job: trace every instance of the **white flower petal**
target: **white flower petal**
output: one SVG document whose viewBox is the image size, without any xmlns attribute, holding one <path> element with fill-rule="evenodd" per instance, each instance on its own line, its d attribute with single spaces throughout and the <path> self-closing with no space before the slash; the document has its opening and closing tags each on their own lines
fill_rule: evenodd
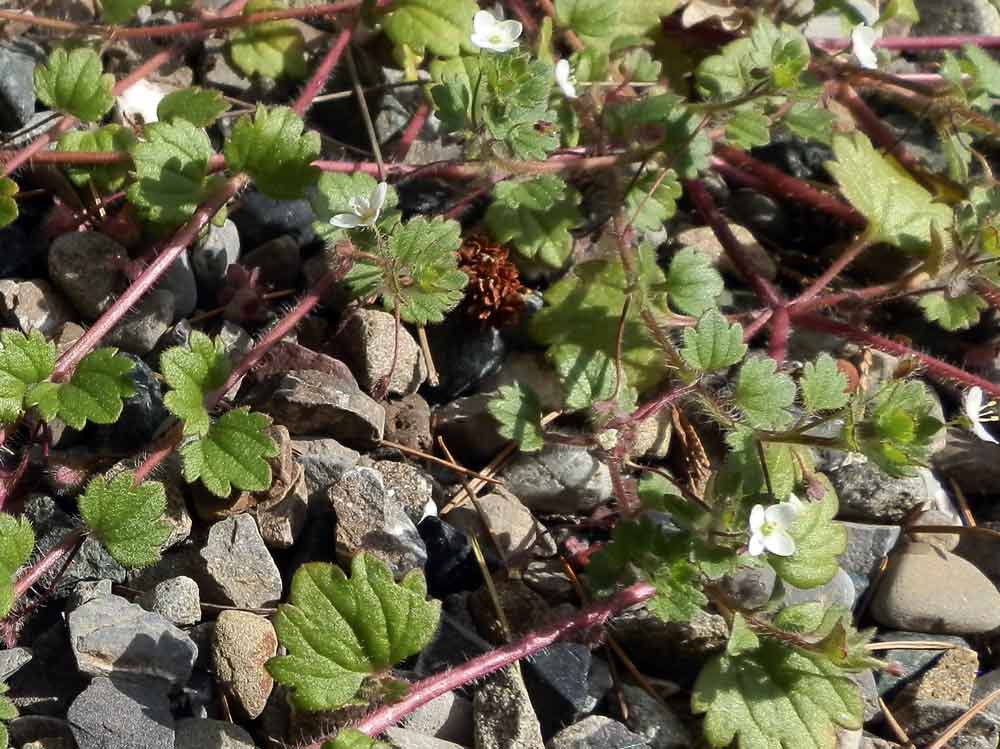
<svg viewBox="0 0 1000 749">
<path fill-rule="evenodd" d="M 764 538 L 761 534 L 754 533 L 750 538 L 748 545 L 748 553 L 752 556 L 760 556 L 765 550 L 765 545 Z"/>
<path fill-rule="evenodd" d="M 752 532 L 756 535 L 765 523 L 765 511 L 763 506 L 758 504 L 752 508 L 749 519 L 749 526 Z"/>
<path fill-rule="evenodd" d="M 489 35 L 497 24 L 496 18 L 488 11 L 484 10 L 480 10 L 475 15 L 473 21 L 473 28 L 476 34 L 484 37 Z"/>
<path fill-rule="evenodd" d="M 878 61 L 873 46 L 880 35 L 876 30 L 862 23 L 854 27 L 851 36 L 853 54 L 862 68 L 876 69 Z"/>
<path fill-rule="evenodd" d="M 330 224 L 336 227 L 348 229 L 358 227 L 361 223 L 361 218 L 357 215 L 353 213 L 344 213 L 334 215 L 330 220 Z"/>
<path fill-rule="evenodd" d="M 119 113 L 126 121 L 141 124 L 148 124 L 158 121 L 157 111 L 160 101 L 166 96 L 166 92 L 156 85 L 144 80 L 140 80 L 124 91 L 117 99 Z"/>
<path fill-rule="evenodd" d="M 806 507 L 806 504 L 795 495 L 790 493 L 785 503 L 792 507 L 793 510 L 796 515 Z"/>
<path fill-rule="evenodd" d="M 498 30 L 511 42 L 516 41 L 521 36 L 523 29 L 522 24 L 516 20 L 505 20 L 497 23 Z"/>
<path fill-rule="evenodd" d="M 376 218 L 382 209 L 386 199 L 388 186 L 386 182 L 379 182 L 374 189 L 369 198 L 369 210 L 375 213 Z"/>
<path fill-rule="evenodd" d="M 996 438 L 988 431 L 986 429 L 980 421 L 976 420 L 972 422 L 972 431 L 979 439 L 996 444 L 1000 444 Z"/>
<path fill-rule="evenodd" d="M 568 60 L 564 58 L 558 61 L 555 67 L 555 79 L 564 96 L 571 99 L 577 96 L 575 85 L 572 79 L 570 64 Z"/>
<path fill-rule="evenodd" d="M 980 420 L 984 398 L 984 394 L 982 390 L 979 386 L 974 386 L 967 391 L 963 398 L 963 409 L 966 415 L 971 421 L 976 422 Z"/>
<path fill-rule="evenodd" d="M 796 549 L 795 541 L 784 529 L 778 528 L 774 528 L 764 539 L 764 543 L 765 547 L 769 552 L 777 555 L 786 557 L 794 554 Z"/>
<path fill-rule="evenodd" d="M 782 528 L 786 528 L 794 521 L 796 514 L 795 508 L 786 503 L 782 503 L 766 508 L 765 515 L 766 522 L 774 526 Z"/>
</svg>

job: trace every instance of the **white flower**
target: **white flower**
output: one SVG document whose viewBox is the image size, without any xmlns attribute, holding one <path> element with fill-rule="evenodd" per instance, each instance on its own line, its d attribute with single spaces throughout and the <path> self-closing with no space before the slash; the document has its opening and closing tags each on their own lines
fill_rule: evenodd
<svg viewBox="0 0 1000 749">
<path fill-rule="evenodd" d="M 141 80 L 128 87 L 117 99 L 118 112 L 123 122 L 135 124 L 147 124 L 158 121 L 157 111 L 160 101 L 166 96 L 166 92 L 160 87 L 145 80 Z"/>
<path fill-rule="evenodd" d="M 781 503 L 765 508 L 759 504 L 754 506 L 751 512 L 749 521 L 751 534 L 748 547 L 749 555 L 758 556 L 766 551 L 781 556 L 791 556 L 796 551 L 795 541 L 787 531 L 798 511 L 792 503 Z"/>
<path fill-rule="evenodd" d="M 522 32 L 522 24 L 515 20 L 498 20 L 489 11 L 480 10 L 475 14 L 473 22 L 474 31 L 470 38 L 473 45 L 481 49 L 499 53 L 503 53 L 516 49 L 520 45 L 517 41 Z"/>
<path fill-rule="evenodd" d="M 862 68 L 871 69 L 876 69 L 878 65 L 877 56 L 873 48 L 875 43 L 881 36 L 881 32 L 864 23 L 860 23 L 854 27 L 851 34 L 852 50 L 854 56 Z"/>
<path fill-rule="evenodd" d="M 984 394 L 980 386 L 974 386 L 965 393 L 962 400 L 963 411 L 970 423 L 973 433 L 982 440 L 994 443 L 999 442 L 983 425 L 983 421 L 996 421 L 996 406 L 992 402 L 984 404 Z"/>
<path fill-rule="evenodd" d="M 571 99 L 576 98 L 577 94 L 576 89 L 569 62 L 567 59 L 560 59 L 555 66 L 555 80 L 565 97 Z"/>
<path fill-rule="evenodd" d="M 334 215 L 330 220 L 331 224 L 339 228 L 349 229 L 360 227 L 371 227 L 375 225 L 385 202 L 388 186 L 386 182 L 379 182 L 368 197 L 353 197 L 350 202 L 351 212 Z"/>
</svg>

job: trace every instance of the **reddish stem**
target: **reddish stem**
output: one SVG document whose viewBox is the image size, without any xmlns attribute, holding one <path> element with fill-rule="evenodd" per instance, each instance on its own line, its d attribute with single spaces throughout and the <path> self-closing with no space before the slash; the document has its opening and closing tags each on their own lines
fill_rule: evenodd
<svg viewBox="0 0 1000 749">
<path fill-rule="evenodd" d="M 715 154 L 724 161 L 754 177 L 767 188 L 767 192 L 777 198 L 791 200 L 814 208 L 830 215 L 857 229 L 864 229 L 867 225 L 866 219 L 851 207 L 832 196 L 753 158 L 744 152 L 726 145 L 716 145 Z"/>
<path fill-rule="evenodd" d="M 897 357 L 912 357 L 918 360 L 930 376 L 942 382 L 956 382 L 966 387 L 979 386 L 993 398 L 1000 398 L 1000 386 L 940 360 L 885 337 L 870 332 L 849 324 L 836 321 L 813 314 L 797 314 L 793 312 L 794 324 L 827 333 L 871 347 Z"/>
<path fill-rule="evenodd" d="M 703 219 L 712 229 L 730 260 L 750 285 L 763 303 L 775 310 L 784 306 L 785 301 L 772 285 L 757 272 L 742 246 L 733 234 L 726 220 L 718 209 L 703 183 L 699 179 L 685 182 L 685 188 L 690 198 Z"/>
<path fill-rule="evenodd" d="M 516 642 L 486 653 L 463 664 L 413 684 L 405 698 L 398 702 L 384 706 L 365 718 L 354 727 L 362 733 L 372 737 L 378 736 L 425 704 L 438 697 L 497 671 L 540 651 L 572 633 L 602 625 L 614 614 L 647 601 L 655 595 L 655 588 L 646 583 L 636 583 L 606 601 L 594 604 L 572 616 L 560 620 L 524 637 Z M 308 745 L 305 749 L 320 749 L 322 741 Z"/>
<path fill-rule="evenodd" d="M 771 318 L 768 354 L 780 367 L 787 357 L 787 347 L 791 328 L 789 311 L 785 305 L 773 310 L 773 314 Z"/>
<path fill-rule="evenodd" d="M 76 551 L 83 542 L 85 537 L 85 530 L 81 527 L 73 530 L 66 534 L 61 541 L 19 574 L 14 584 L 14 600 L 18 600 L 22 596 L 46 574 L 51 570 L 55 568 L 68 556 L 76 553 Z"/>
<path fill-rule="evenodd" d="M 299 116 L 304 116 L 315 98 L 323 89 L 350 40 L 353 30 L 349 28 L 341 31 L 298 98 L 292 108 Z"/>
<path fill-rule="evenodd" d="M 200 231 L 211 219 L 247 182 L 247 177 L 236 175 L 228 180 L 209 200 L 197 209 L 189 221 L 177 231 L 161 253 L 151 262 L 125 291 L 98 319 L 59 359 L 52 377 L 53 381 L 61 381 L 68 377 L 82 358 L 92 351 L 115 326 L 138 302 L 197 236 Z"/>
<path fill-rule="evenodd" d="M 811 300 L 830 285 L 837 276 L 864 251 L 869 247 L 866 235 L 862 234 L 853 241 L 824 272 L 791 303 L 794 306 L 801 305 Z"/>
</svg>

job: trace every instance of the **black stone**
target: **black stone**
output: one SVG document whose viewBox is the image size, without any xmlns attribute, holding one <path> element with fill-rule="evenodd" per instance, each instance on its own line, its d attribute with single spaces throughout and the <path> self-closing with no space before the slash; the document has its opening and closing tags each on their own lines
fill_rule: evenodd
<svg viewBox="0 0 1000 749">
<path fill-rule="evenodd" d="M 144 361 L 130 354 L 121 352 L 133 362 L 134 366 L 129 375 L 134 387 L 134 394 L 125 401 L 121 416 L 115 424 L 90 427 L 94 439 L 114 450 L 133 452 L 137 446 L 149 444 L 169 415 L 163 404 L 162 388 L 153 371 Z"/>
<path fill-rule="evenodd" d="M 427 389 L 426 398 L 432 404 L 444 403 L 472 390 L 482 379 L 496 371 L 504 360 L 507 347 L 499 331 L 492 327 L 482 328 L 466 320 L 459 314 L 452 314 L 443 324 L 432 326 L 427 331 L 432 355 L 440 377 L 439 386 Z"/>
<path fill-rule="evenodd" d="M 476 590 L 483 584 L 482 575 L 466 533 L 434 516 L 427 516 L 416 526 L 427 549 L 428 560 L 424 568 L 430 594 L 436 598 L 442 598 L 453 593 Z M 483 551 L 489 568 L 496 569 L 499 565 L 494 556 L 484 546 Z"/>
<path fill-rule="evenodd" d="M 290 235 L 300 246 L 312 242 L 315 237 L 311 223 L 316 219 L 308 200 L 275 200 L 251 189 L 243 198 L 238 209 L 229 215 L 239 231 L 242 246 L 250 248 L 257 247 L 267 241 L 283 235 Z"/>
<path fill-rule="evenodd" d="M 35 241 L 17 224 L 0 229 L 0 247 L 4 248 L 0 256 L 0 278 L 21 278 L 41 275 L 39 265 L 39 259 L 44 256 L 44 247 L 41 242 Z"/>
<path fill-rule="evenodd" d="M 524 662 L 522 667 L 525 683 L 541 725 L 543 736 L 547 739 L 592 710 L 596 702 L 588 687 L 588 679 L 592 661 L 591 651 L 587 646 L 576 643 L 556 643 Z"/>
</svg>

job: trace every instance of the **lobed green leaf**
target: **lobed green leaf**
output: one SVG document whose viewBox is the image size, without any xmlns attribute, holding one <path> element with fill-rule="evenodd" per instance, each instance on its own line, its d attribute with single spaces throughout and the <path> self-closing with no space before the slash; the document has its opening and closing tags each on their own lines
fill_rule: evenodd
<svg viewBox="0 0 1000 749">
<path fill-rule="evenodd" d="M 28 562 L 34 552 L 35 535 L 31 524 L 26 517 L 16 518 L 6 513 L 0 513 L 0 616 L 6 617 L 14 603 L 13 583 L 15 574 L 20 567 Z M 9 703 L 3 697 L 0 701 L 0 707 L 9 712 Z M 0 714 L 0 720 L 9 719 Z M 7 690 L 3 689 L 0 694 Z"/>
<path fill-rule="evenodd" d="M 56 356 L 56 349 L 54 344 L 45 340 L 40 331 L 34 330 L 27 336 L 17 331 L 6 329 L 0 331 L 0 423 L 9 424 L 19 417 L 25 408 L 35 404 L 26 401 L 32 388 L 50 377 L 54 369 Z"/>
<path fill-rule="evenodd" d="M 301 709 L 310 711 L 331 710 L 362 700 L 360 692 L 367 678 L 391 667 L 422 649 L 430 640 L 436 630 L 440 612 L 440 602 L 426 599 L 426 583 L 421 572 L 413 570 L 397 584 L 382 562 L 365 554 L 360 554 L 352 560 L 350 579 L 335 565 L 320 563 L 304 564 L 296 571 L 292 581 L 289 603 L 281 605 L 273 621 L 280 642 L 289 654 L 271 659 L 266 666 L 276 681 L 290 690 L 294 704 Z"/>
<path fill-rule="evenodd" d="M 805 503 L 788 529 L 796 545 L 794 554 L 785 557 L 768 554 L 768 560 L 778 576 L 784 581 L 799 588 L 816 588 L 829 582 L 838 570 L 838 557 L 846 549 L 847 533 L 843 526 L 834 521 L 838 508 L 836 493 L 824 475 L 817 474 L 815 480 L 822 484 L 824 491 L 822 499 Z"/>
<path fill-rule="evenodd" d="M 789 409 L 794 403 L 796 392 L 795 382 L 787 375 L 776 371 L 776 363 L 770 358 L 754 357 L 746 360 L 740 369 L 733 398 L 749 424 L 755 428 L 772 429 L 779 429 L 788 425 L 793 420 Z"/>
<path fill-rule="evenodd" d="M 205 405 L 205 397 L 222 386 L 230 373 L 230 365 L 223 342 L 219 338 L 214 342 L 204 333 L 193 331 L 186 346 L 179 346 L 168 349 L 160 356 L 160 368 L 165 381 L 171 389 L 164 398 L 164 405 L 173 415 L 184 422 L 184 436 L 203 436 L 208 433 L 210 426 L 210 417 Z"/>
<path fill-rule="evenodd" d="M 485 221 L 491 235 L 500 243 L 510 243 L 525 257 L 537 259 L 555 268 L 561 267 L 572 252 L 573 238 L 569 231 L 583 221 L 579 209 L 580 195 L 556 175 L 544 175 L 517 182 L 501 181 L 493 190 L 493 202 L 487 210 Z"/>
<path fill-rule="evenodd" d="M 469 40 L 473 19 L 478 7 L 474 0 L 398 0 L 392 4 L 391 9 L 380 18 L 382 26 L 390 40 L 399 48 L 406 47 L 422 57 L 426 51 L 442 57 L 456 57 L 462 49 L 472 49 Z"/>
<path fill-rule="evenodd" d="M 270 487 L 272 479 L 271 469 L 266 459 L 278 455 L 278 449 L 266 430 L 272 422 L 266 415 L 242 409 L 234 409 L 223 414 L 204 435 L 182 446 L 180 451 L 185 479 L 190 483 L 200 479 L 207 490 L 217 496 L 224 498 L 231 494 L 233 487 L 246 491 L 264 491 Z"/>
<path fill-rule="evenodd" d="M 488 411 L 498 424 L 498 430 L 501 435 L 518 443 L 521 450 L 525 452 L 534 452 L 540 450 L 544 445 L 541 404 L 536 394 L 528 387 L 520 383 L 499 388 L 498 395 L 488 403 Z"/>
<path fill-rule="evenodd" d="M 304 122 L 294 111 L 286 107 L 266 108 L 259 104 L 252 119 L 244 115 L 237 122 L 224 148 L 227 166 L 234 171 L 244 171 L 250 175 L 259 191 L 277 200 L 288 200 L 302 198 L 306 189 L 317 181 L 320 171 L 311 164 L 320 156 L 320 135 L 313 131 L 303 134 Z"/>
<path fill-rule="evenodd" d="M 60 136 L 57 145 L 57 151 L 75 151 L 113 153 L 129 151 L 136 145 L 136 138 L 129 129 L 114 123 L 95 130 L 85 131 L 71 131 Z M 65 170 L 69 179 L 79 188 L 91 181 L 100 192 L 108 193 L 122 189 L 129 172 L 130 164 L 108 164 L 83 167 L 66 166 Z"/>
<path fill-rule="evenodd" d="M 683 329 L 683 346 L 679 352 L 686 363 L 692 370 L 708 373 L 727 368 L 741 361 L 747 351 L 747 345 L 743 343 L 743 328 L 737 323 L 729 324 L 725 317 L 716 309 L 711 309 L 700 317 L 696 327 Z"/>
<path fill-rule="evenodd" d="M 918 304 L 922 309 L 927 320 L 936 323 L 947 331 L 965 330 L 979 323 L 981 312 L 990 306 L 984 299 L 974 292 L 952 295 L 947 292 L 931 292 L 920 297 Z"/>
<path fill-rule="evenodd" d="M 846 376 L 841 372 L 832 356 L 826 353 L 821 353 L 815 362 L 806 362 L 799 385 L 807 412 L 815 413 L 839 409 L 848 403 L 849 397 L 846 389 L 848 385 Z"/>
<path fill-rule="evenodd" d="M 295 79 L 303 78 L 307 72 L 304 36 L 296 25 L 288 21 L 275 20 L 262 23 L 244 25 L 232 32 L 229 38 L 229 54 L 234 65 L 248 76 L 259 75 L 274 79 L 283 77 Z M 248 15 L 259 12 L 285 9 L 285 4 L 279 0 L 250 0 L 244 8 L 243 14 Z"/>
<path fill-rule="evenodd" d="M 91 535 L 101 543 L 113 559 L 126 568 L 139 568 L 147 566 L 159 560 L 162 547 L 171 534 L 171 527 L 164 518 L 166 503 L 165 489 L 160 482 L 147 481 L 136 486 L 132 472 L 121 472 L 109 481 L 101 475 L 92 480 L 78 500 L 81 517 Z"/>
<path fill-rule="evenodd" d="M 160 102 L 157 108 L 157 119 L 162 122 L 169 122 L 175 119 L 185 119 L 197 128 L 206 128 L 213 124 L 221 115 L 230 109 L 230 105 L 220 91 L 200 88 L 196 86 L 175 91 L 165 96 Z"/>
<path fill-rule="evenodd" d="M 85 122 L 95 122 L 110 110 L 114 103 L 112 91 L 115 77 L 104 73 L 100 57 L 93 49 L 81 47 L 68 52 L 61 48 L 53 49 L 45 65 L 36 66 L 34 73 L 35 94 L 45 105 Z"/>
<path fill-rule="evenodd" d="M 136 144 L 131 150 L 136 172 L 136 182 L 128 189 L 128 198 L 145 218 L 153 222 L 171 225 L 180 224 L 190 218 L 207 195 L 206 180 L 212 148 L 206 132 L 183 119 L 176 119 L 170 122 L 159 122 L 148 125 L 144 131 L 145 140 Z"/>
<path fill-rule="evenodd" d="M 681 312 L 692 315 L 700 315 L 709 309 L 716 306 L 716 300 L 725 288 L 720 274 L 712 265 L 707 256 L 693 248 L 687 247 L 675 254 L 670 263 L 665 283 L 671 304 Z"/>
<path fill-rule="evenodd" d="M 11 179 L 4 176 L 0 176 L 0 229 L 12 223 L 17 219 L 19 212 L 16 196 L 18 192 L 18 185 Z"/>
<path fill-rule="evenodd" d="M 123 408 L 123 399 L 130 397 L 134 390 L 129 374 L 134 366 L 131 360 L 118 354 L 115 348 L 108 347 L 95 350 L 80 360 L 69 382 L 58 385 L 58 416 L 71 428 L 81 430 L 88 421 L 97 424 L 113 424 L 118 420 Z"/>
</svg>

